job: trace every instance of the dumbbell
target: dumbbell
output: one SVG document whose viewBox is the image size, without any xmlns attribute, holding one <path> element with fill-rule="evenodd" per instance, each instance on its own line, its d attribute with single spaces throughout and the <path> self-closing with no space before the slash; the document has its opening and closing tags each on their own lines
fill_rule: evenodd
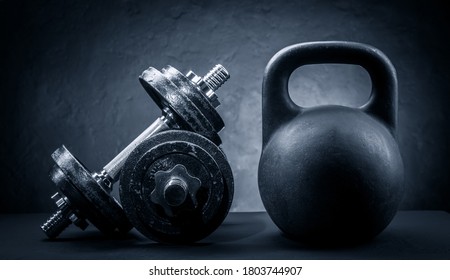
<svg viewBox="0 0 450 280">
<path fill-rule="evenodd" d="M 88 221 L 105 234 L 124 233 L 128 232 L 132 227 L 121 206 L 110 194 L 113 185 L 119 178 L 121 169 L 130 153 L 144 140 L 160 132 L 171 129 L 191 130 L 219 146 L 221 142 L 218 132 L 224 127 L 223 121 L 216 109 L 220 104 L 215 92 L 229 77 L 227 70 L 222 65 L 217 65 L 202 78 L 190 71 L 185 75 L 169 65 L 160 71 L 152 67 L 145 70 L 139 78 L 142 85 L 153 100 L 162 109 L 162 116 L 155 121 L 113 159 L 98 172 L 92 173 L 75 157 L 74 157 L 64 145 L 51 154 L 55 164 L 49 175 L 60 190 L 52 197 L 59 209 L 42 224 L 41 228 L 49 238 L 55 238 L 72 223 L 84 230 L 88 225 Z"/>
</svg>

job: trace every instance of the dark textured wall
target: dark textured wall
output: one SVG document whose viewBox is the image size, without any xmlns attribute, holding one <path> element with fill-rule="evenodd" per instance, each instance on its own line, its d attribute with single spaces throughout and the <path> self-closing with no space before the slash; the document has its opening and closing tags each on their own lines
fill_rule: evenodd
<svg viewBox="0 0 450 280">
<path fill-rule="evenodd" d="M 352 40 L 374 45 L 390 57 L 398 72 L 399 86 L 399 119 L 398 138 L 405 163 L 407 191 L 402 205 L 404 209 L 450 209 L 449 146 L 449 54 L 450 27 L 447 9 L 438 1 L 312 1 L 233 1 L 53 1 L 0 1 L 0 130 L 0 161 L 1 179 L 0 212 L 48 211 L 54 208 L 49 198 L 56 188 L 47 176 L 52 163 L 50 154 L 63 143 L 92 170 L 99 169 L 160 114 L 137 81 L 138 75 L 149 66 L 160 68 L 168 64 L 185 71 L 191 69 L 202 75 L 216 63 L 222 63 L 230 72 L 233 78 L 219 91 L 223 105 L 219 109 L 227 126 L 221 135 L 235 175 L 236 191 L 233 210 L 262 210 L 256 176 L 261 147 L 261 85 L 265 65 L 275 52 L 290 44 L 318 40 Z M 371 88 L 367 73 L 355 66 L 322 65 L 304 67 L 294 73 L 290 84 L 291 94 L 296 103 L 306 106 L 329 104 L 362 105 L 367 99 Z"/>
</svg>

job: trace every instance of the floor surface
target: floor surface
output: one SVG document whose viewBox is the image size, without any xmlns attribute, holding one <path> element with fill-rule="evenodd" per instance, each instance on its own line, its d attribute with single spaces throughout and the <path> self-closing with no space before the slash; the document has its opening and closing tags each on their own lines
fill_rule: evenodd
<svg viewBox="0 0 450 280">
<path fill-rule="evenodd" d="M 92 226 L 82 231 L 72 225 L 54 241 L 47 240 L 39 227 L 49 214 L 0 214 L 0 259 L 89 259 L 228 259 L 327 259 L 331 260 L 340 259 L 450 259 L 450 213 L 442 211 L 400 211 L 389 226 L 371 242 L 353 247 L 339 248 L 311 248 L 297 243 L 284 237 L 265 212 L 247 213 L 230 213 L 222 225 L 211 235 L 205 239 L 192 245 L 171 245 L 155 243 L 147 239 L 134 229 L 123 239 L 116 240 L 105 237 Z"/>
</svg>

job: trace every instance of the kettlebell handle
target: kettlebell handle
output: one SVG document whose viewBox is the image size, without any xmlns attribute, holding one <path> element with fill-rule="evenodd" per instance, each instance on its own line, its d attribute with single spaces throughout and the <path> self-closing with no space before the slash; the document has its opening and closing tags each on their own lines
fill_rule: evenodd
<svg viewBox="0 0 450 280">
<path fill-rule="evenodd" d="M 372 82 L 371 95 L 367 103 L 360 107 L 360 109 L 384 122 L 390 130 L 394 137 L 397 123 L 397 103 L 398 95 L 396 71 L 388 58 L 379 50 L 371 46 L 355 42 L 335 41 L 326 41 L 324 42 L 313 42 L 297 44 L 286 47 L 275 54 L 269 62 L 265 70 L 262 92 L 263 132 L 263 146 L 267 143 L 271 135 L 279 126 L 288 121 L 306 109 L 299 106 L 293 102 L 289 95 L 288 88 L 289 79 L 294 70 L 304 65 L 330 63 L 361 65 L 368 72 Z"/>
</svg>

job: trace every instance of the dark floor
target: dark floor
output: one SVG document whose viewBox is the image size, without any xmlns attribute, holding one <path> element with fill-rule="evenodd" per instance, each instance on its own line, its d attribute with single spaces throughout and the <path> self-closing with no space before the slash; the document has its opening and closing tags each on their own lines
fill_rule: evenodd
<svg viewBox="0 0 450 280">
<path fill-rule="evenodd" d="M 71 225 L 56 241 L 48 241 L 38 226 L 47 218 L 47 214 L 0 215 L 0 259 L 164 259 L 446 259 L 450 259 L 450 214 L 442 211 L 400 211 L 386 230 L 370 243 L 349 248 L 320 249 L 308 248 L 283 237 L 266 213 L 230 213 L 221 227 L 205 240 L 189 246 L 159 244 L 148 240 L 133 229 L 125 240 L 115 240 L 106 238 L 91 226 L 84 232 Z"/>
</svg>

